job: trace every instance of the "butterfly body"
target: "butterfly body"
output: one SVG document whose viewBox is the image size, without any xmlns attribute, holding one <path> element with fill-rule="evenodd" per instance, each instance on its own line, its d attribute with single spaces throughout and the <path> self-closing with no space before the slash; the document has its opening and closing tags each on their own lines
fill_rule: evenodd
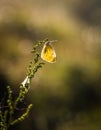
<svg viewBox="0 0 101 130">
<path fill-rule="evenodd" d="M 53 46 L 52 46 L 50 41 L 48 41 L 44 44 L 41 54 L 41 58 L 46 61 L 52 63 L 56 62 L 56 54 L 54 49 Z"/>
</svg>

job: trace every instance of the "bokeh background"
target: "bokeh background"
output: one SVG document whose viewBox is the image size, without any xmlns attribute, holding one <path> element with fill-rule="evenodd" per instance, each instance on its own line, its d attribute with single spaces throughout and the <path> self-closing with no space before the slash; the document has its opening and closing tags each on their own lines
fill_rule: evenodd
<svg viewBox="0 0 101 130">
<path fill-rule="evenodd" d="M 53 64 L 46 63 L 44 67 L 40 69 L 33 80 L 32 85 L 26 99 L 26 103 L 33 103 L 33 107 L 28 118 L 22 122 L 10 128 L 13 130 L 74 130 L 101 130 L 101 0 L 0 0 L 0 99 L 6 91 L 6 85 L 11 85 L 15 93 L 18 91 L 19 85 L 25 77 L 26 73 L 26 69 L 28 65 L 31 58 L 34 58 L 30 52 L 35 42 L 35 41 L 42 40 L 46 38 L 50 40 L 58 40 L 58 42 L 53 44 L 57 54 L 57 62 Z"/>
</svg>

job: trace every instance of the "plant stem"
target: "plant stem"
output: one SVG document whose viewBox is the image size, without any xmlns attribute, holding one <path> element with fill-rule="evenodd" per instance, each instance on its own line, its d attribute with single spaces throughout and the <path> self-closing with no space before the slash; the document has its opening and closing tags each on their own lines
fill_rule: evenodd
<svg viewBox="0 0 101 130">
<path fill-rule="evenodd" d="M 3 124 L 4 125 L 0 126 L 1 127 L 0 130 L 8 130 L 7 126 Z M 1 123 L 1 122 L 0 121 L 0 123 Z"/>
</svg>

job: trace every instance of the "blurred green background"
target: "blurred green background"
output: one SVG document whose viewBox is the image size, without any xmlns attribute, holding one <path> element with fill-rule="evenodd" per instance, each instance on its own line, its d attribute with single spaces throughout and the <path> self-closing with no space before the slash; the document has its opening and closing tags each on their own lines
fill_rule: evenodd
<svg viewBox="0 0 101 130">
<path fill-rule="evenodd" d="M 26 69 L 31 58 L 34 58 L 30 53 L 35 41 L 42 40 L 46 38 L 50 40 L 58 40 L 58 42 L 53 44 L 57 54 L 57 62 L 53 64 L 46 63 L 44 67 L 40 69 L 33 80 L 32 85 L 26 99 L 26 103 L 33 103 L 33 108 L 28 118 L 24 121 L 10 128 L 13 130 L 74 130 L 101 130 L 101 0 L 53 0 L 11 0 L 0 0 L 0 99 L 4 95 L 7 85 L 11 85 L 15 93 L 18 91 L 19 84 L 25 79 Z"/>
</svg>

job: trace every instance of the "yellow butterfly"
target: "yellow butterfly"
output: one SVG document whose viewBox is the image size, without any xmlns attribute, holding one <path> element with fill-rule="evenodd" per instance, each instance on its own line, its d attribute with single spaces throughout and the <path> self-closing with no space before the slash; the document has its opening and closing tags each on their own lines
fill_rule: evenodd
<svg viewBox="0 0 101 130">
<path fill-rule="evenodd" d="M 56 54 L 54 49 L 52 45 L 51 46 L 51 42 L 54 42 L 52 41 L 49 41 L 45 42 L 45 43 L 42 49 L 41 54 L 41 58 L 46 61 L 52 63 L 56 62 Z"/>
</svg>

